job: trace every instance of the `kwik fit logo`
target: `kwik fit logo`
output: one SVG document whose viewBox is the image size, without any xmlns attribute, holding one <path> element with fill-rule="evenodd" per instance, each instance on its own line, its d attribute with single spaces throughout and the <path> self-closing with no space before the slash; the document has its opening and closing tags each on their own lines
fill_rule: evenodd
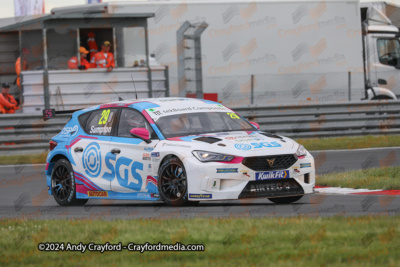
<svg viewBox="0 0 400 267">
<path fill-rule="evenodd" d="M 278 179 L 289 178 L 289 171 L 287 170 L 283 170 L 279 171 L 263 172 L 256 173 L 256 180 L 261 180 L 274 179 Z"/>
</svg>

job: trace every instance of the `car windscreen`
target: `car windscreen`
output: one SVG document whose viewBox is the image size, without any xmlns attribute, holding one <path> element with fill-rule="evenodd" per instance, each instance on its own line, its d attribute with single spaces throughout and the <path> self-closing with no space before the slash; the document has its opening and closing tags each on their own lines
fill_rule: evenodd
<svg viewBox="0 0 400 267">
<path fill-rule="evenodd" d="M 255 130 L 253 126 L 235 113 L 225 112 L 200 112 L 196 113 L 192 113 L 178 114 L 160 117 L 156 122 L 156 124 L 164 136 L 165 138 L 212 133 L 220 132 L 243 131 L 251 131 Z"/>
</svg>

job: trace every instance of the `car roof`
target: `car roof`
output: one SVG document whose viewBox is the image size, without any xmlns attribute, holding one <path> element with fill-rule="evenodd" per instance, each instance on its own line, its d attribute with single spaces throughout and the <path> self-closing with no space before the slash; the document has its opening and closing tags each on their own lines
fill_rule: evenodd
<svg viewBox="0 0 400 267">
<path fill-rule="evenodd" d="M 106 104 L 129 104 L 133 105 L 138 104 L 145 102 L 149 102 L 152 103 L 162 106 L 166 107 L 170 106 L 172 107 L 176 107 L 176 102 L 183 101 L 186 103 L 195 104 L 205 104 L 203 103 L 212 104 L 219 104 L 219 103 L 212 101 L 208 100 L 191 98 L 175 97 L 165 97 L 163 98 L 154 98 L 138 99 L 134 99 L 119 101 L 108 103 Z"/>
<path fill-rule="evenodd" d="M 186 106 L 199 107 L 209 107 L 215 105 L 224 106 L 220 104 L 220 103 L 208 100 L 191 98 L 175 97 L 165 97 L 161 98 L 156 98 L 136 99 L 132 99 L 126 100 L 107 103 L 90 107 L 76 112 L 76 116 L 93 110 L 108 108 L 115 108 L 122 107 L 133 108 L 141 112 L 146 109 L 157 108 L 168 109 L 172 109 Z"/>
</svg>

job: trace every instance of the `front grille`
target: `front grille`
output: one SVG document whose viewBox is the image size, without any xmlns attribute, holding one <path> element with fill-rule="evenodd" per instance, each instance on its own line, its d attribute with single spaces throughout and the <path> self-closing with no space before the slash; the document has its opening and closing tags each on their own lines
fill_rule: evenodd
<svg viewBox="0 0 400 267">
<path fill-rule="evenodd" d="M 296 156 L 292 154 L 287 155 L 266 156 L 254 157 L 246 157 L 242 162 L 242 164 L 254 171 L 270 171 L 277 170 L 286 169 L 293 165 L 297 160 Z"/>
<path fill-rule="evenodd" d="M 239 196 L 239 199 L 244 198 L 274 197 L 286 196 L 299 195 L 303 195 L 304 191 L 301 186 L 297 183 L 295 179 L 291 178 L 287 179 L 278 179 L 258 181 L 249 181 L 245 188 L 242 191 Z"/>
</svg>

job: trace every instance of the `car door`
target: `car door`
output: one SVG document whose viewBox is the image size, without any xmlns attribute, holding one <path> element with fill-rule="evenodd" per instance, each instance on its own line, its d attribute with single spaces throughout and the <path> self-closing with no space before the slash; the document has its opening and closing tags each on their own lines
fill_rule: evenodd
<svg viewBox="0 0 400 267">
<path fill-rule="evenodd" d="M 115 131 L 110 143 L 110 150 L 107 154 L 106 159 L 106 165 L 109 169 L 108 173 L 110 177 L 115 176 L 111 181 L 111 191 L 132 193 L 136 192 L 157 193 L 156 179 L 154 177 L 156 174 L 152 172 L 151 161 L 151 152 L 159 141 L 155 133 L 143 115 L 139 112 L 130 108 L 121 108 L 118 122 L 118 126 Z M 133 128 L 146 128 L 151 133 L 151 142 L 147 143 L 141 139 L 131 135 L 129 131 Z"/>
<path fill-rule="evenodd" d="M 72 139 L 70 152 L 74 158 L 76 165 L 74 168 L 76 180 L 87 187 L 89 191 L 106 191 L 111 190 L 110 180 L 104 177 L 105 167 L 105 157 L 109 149 L 111 136 L 116 120 L 118 109 L 102 109 L 91 112 L 83 125 L 81 125 L 85 134 L 81 134 L 73 140 Z"/>
</svg>

